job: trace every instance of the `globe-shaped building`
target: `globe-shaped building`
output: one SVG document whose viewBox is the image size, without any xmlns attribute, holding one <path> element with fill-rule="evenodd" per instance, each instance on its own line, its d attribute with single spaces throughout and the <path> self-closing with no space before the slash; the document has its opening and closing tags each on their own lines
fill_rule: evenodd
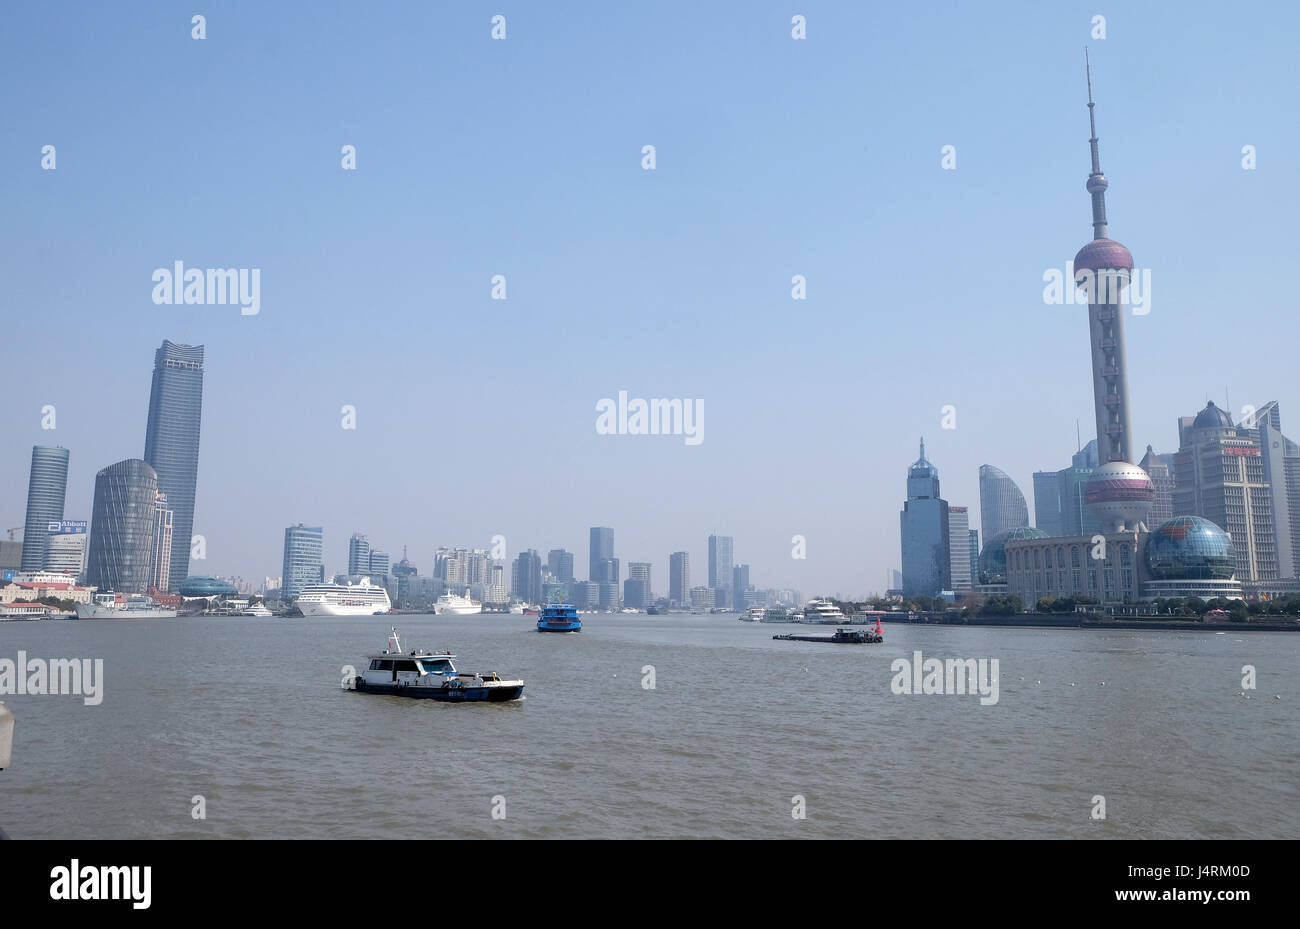
<svg viewBox="0 0 1300 929">
<path fill-rule="evenodd" d="M 238 592 L 233 585 L 213 577 L 201 576 L 188 576 L 179 586 L 177 592 L 182 596 L 188 598 L 208 598 L 216 596 L 233 596 Z"/>
<path fill-rule="evenodd" d="M 979 556 L 980 584 L 1001 584 L 1007 582 L 1007 558 L 1005 546 L 1008 541 L 1020 539 L 1038 539 L 1049 538 L 1049 533 L 1036 528 L 1024 526 L 1008 528 L 998 533 L 986 542 Z"/>
<path fill-rule="evenodd" d="M 1219 526 L 1204 518 L 1193 516 L 1179 516 L 1162 523 L 1152 532 L 1146 544 L 1146 565 L 1151 579 L 1159 581 L 1207 580 L 1228 580 L 1234 576 L 1236 565 L 1235 549 L 1230 538 Z"/>
<path fill-rule="evenodd" d="M 1128 462 L 1112 461 L 1105 464 L 1094 471 L 1086 483 L 1085 494 L 1089 510 L 1099 521 L 1105 530 L 1132 529 L 1148 518 L 1155 499 L 1155 487 L 1148 473 L 1139 466 Z"/>
</svg>

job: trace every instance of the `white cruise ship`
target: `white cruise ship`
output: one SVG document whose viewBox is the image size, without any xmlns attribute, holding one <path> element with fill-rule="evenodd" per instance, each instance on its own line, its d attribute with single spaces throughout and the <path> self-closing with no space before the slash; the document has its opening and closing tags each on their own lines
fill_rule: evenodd
<svg viewBox="0 0 1300 929">
<path fill-rule="evenodd" d="M 847 616 L 831 602 L 826 600 L 815 599 L 807 602 L 804 608 L 802 622 L 816 624 L 844 624 L 849 621 Z"/>
<path fill-rule="evenodd" d="M 438 598 L 435 605 L 435 614 L 467 615 L 478 614 L 482 612 L 482 605 L 469 596 L 470 592 L 467 587 L 464 596 L 456 595 L 448 591 Z"/>
<path fill-rule="evenodd" d="M 362 577 L 358 584 L 315 584 L 305 586 L 294 603 L 304 616 L 328 615 L 333 616 L 370 615 L 386 613 L 391 609 L 391 602 L 384 586 L 370 584 L 370 577 Z"/>
</svg>

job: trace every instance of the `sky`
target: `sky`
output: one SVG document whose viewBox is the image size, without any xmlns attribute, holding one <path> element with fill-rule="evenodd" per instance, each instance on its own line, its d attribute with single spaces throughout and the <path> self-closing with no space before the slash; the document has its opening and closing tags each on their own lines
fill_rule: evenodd
<svg viewBox="0 0 1300 929">
<path fill-rule="evenodd" d="M 968 506 L 978 527 L 978 466 L 992 463 L 1015 478 L 1032 507 L 1032 472 L 1061 469 L 1094 433 L 1086 307 L 1046 305 L 1043 278 L 1091 239 L 1084 47 L 1090 56 L 1110 231 L 1152 275 L 1150 313 L 1125 319 L 1135 447 L 1176 450 L 1176 419 L 1205 405 L 1280 403 L 1284 432 L 1300 433 L 1293 270 L 1297 243 L 1296 4 L 1135 4 L 589 3 L 82 4 L 7 2 L 0 16 L 5 131 L 0 139 L 0 244 L 5 280 L 0 528 L 23 525 L 31 445 L 60 444 L 71 449 L 66 518 L 89 518 L 96 471 L 142 453 L 153 355 L 163 339 L 206 346 L 206 370 L 195 528 L 207 545 L 191 574 L 279 576 L 286 525 L 323 525 L 327 570 L 343 571 L 352 532 L 429 573 L 437 546 L 559 548 L 586 566 L 588 526 L 612 526 L 621 562 L 652 561 L 655 592 L 667 593 L 669 552 L 690 552 L 693 583 L 705 583 L 708 534 L 730 535 L 755 584 L 853 596 L 883 590 L 899 559 L 899 512 L 921 435 L 951 504 Z M 260 269 L 260 307 L 154 304 L 152 273 L 179 260 L 188 268 Z M 598 434 L 596 405 L 624 389 L 630 398 L 678 398 L 703 404 L 703 437 Z M 806 16 L 806 40 L 791 38 L 794 14 Z M 205 15 L 206 38 L 192 39 L 193 13 Z M 804 275 L 807 299 L 791 299 L 793 276 Z M 505 276 L 506 300 L 492 300 L 493 276 Z M 355 171 L 342 168 L 342 146 L 355 146 Z M 491 38 L 495 14 L 506 17 L 506 39 Z M 42 429 L 44 406 L 56 407 L 56 428 Z M 41 168 L 45 145 L 55 146 L 55 169 Z M 806 558 L 792 558 L 793 536 L 804 536 Z"/>
</svg>

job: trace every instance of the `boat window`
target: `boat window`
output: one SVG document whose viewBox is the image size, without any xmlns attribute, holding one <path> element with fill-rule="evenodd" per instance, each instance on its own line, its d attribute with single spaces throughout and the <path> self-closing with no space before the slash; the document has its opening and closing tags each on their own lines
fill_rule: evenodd
<svg viewBox="0 0 1300 929">
<path fill-rule="evenodd" d="M 371 670 L 391 671 L 393 662 L 387 659 L 375 659 L 372 663 Z"/>
<path fill-rule="evenodd" d="M 411 660 L 399 660 L 395 662 L 396 670 L 402 672 L 417 672 L 418 670 L 415 662 Z"/>
<path fill-rule="evenodd" d="M 445 660 L 422 660 L 422 664 L 426 672 L 432 674 L 439 674 L 451 670 L 449 661 Z"/>
<path fill-rule="evenodd" d="M 380 659 L 373 659 L 368 669 L 374 671 L 381 670 L 381 664 L 382 664 Z"/>
</svg>

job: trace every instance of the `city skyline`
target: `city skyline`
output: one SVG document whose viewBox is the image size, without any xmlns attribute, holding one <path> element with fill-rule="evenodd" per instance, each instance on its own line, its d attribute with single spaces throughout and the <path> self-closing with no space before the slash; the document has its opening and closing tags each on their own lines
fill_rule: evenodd
<svg viewBox="0 0 1300 929">
<path fill-rule="evenodd" d="M 14 301 L 59 314 L 61 330 L 35 331 L 9 368 L 14 389 L 3 420 L 20 450 L 0 462 L 9 526 L 22 525 L 28 448 L 52 444 L 72 449 L 65 517 L 90 518 L 95 473 L 138 454 L 148 381 L 142 356 L 164 339 L 206 347 L 202 454 L 195 526 L 207 549 L 190 574 L 274 575 L 285 525 L 322 525 L 331 568 L 356 530 L 427 565 L 438 546 L 508 540 L 508 554 L 572 545 L 594 524 L 619 530 L 618 558 L 659 564 L 683 547 L 707 566 L 702 540 L 717 526 L 735 539 L 756 580 L 814 591 L 870 592 L 898 564 L 897 477 L 924 433 L 950 499 L 979 526 L 977 465 L 995 460 L 1027 495 L 1035 471 L 1060 469 L 1077 446 L 1074 421 L 1094 419 L 1079 307 L 1044 306 L 1042 270 L 1063 267 L 1081 240 L 1080 29 L 1073 14 L 1042 10 L 1032 31 L 1012 21 L 971 48 L 982 13 L 958 10 L 918 58 L 839 54 L 883 21 L 849 9 L 807 43 L 835 51 L 814 76 L 798 76 L 784 31 L 730 33 L 741 6 L 695 13 L 722 40 L 707 51 L 684 47 L 678 73 L 647 83 L 642 72 L 587 90 L 568 66 L 532 93 L 529 70 L 575 48 L 564 24 L 537 19 L 527 27 L 546 41 L 508 45 L 520 59 L 499 74 L 457 34 L 482 24 L 455 10 L 431 41 L 463 73 L 483 73 L 492 101 L 397 97 L 394 112 L 423 114 L 390 143 L 355 104 L 337 133 L 294 147 L 277 128 L 275 102 L 247 104 L 244 81 L 277 86 L 306 60 L 300 48 L 250 66 L 213 105 L 242 106 L 288 167 L 230 155 L 217 128 L 197 124 L 185 169 L 133 140 L 142 125 L 84 76 L 105 66 L 105 43 L 134 55 L 116 79 L 142 81 L 148 59 L 175 70 L 175 82 L 150 92 L 148 111 L 177 108 L 196 88 L 187 45 L 142 52 L 141 39 L 108 12 L 88 11 L 86 34 L 70 36 L 19 11 L 14 85 L 54 121 L 16 113 L 15 138 L 59 145 L 59 169 L 42 175 L 21 145 L 2 155 L 9 176 L 36 178 L 16 190 L 4 245 L 13 258 Z M 1126 319 L 1133 455 L 1176 451 L 1175 419 L 1229 393 L 1234 422 L 1244 402 L 1298 406 L 1288 353 L 1300 330 L 1285 306 L 1297 181 L 1281 168 L 1298 130 L 1271 117 L 1285 102 L 1284 52 L 1259 54 L 1297 13 L 1273 9 L 1269 35 L 1225 36 L 1213 58 L 1192 68 L 1196 6 L 1184 22 L 1132 10 L 1109 39 L 1090 43 L 1115 199 L 1109 218 L 1156 276 L 1151 314 Z M 596 401 L 624 389 L 641 396 L 704 397 L 709 409 L 707 440 L 697 447 L 656 437 L 600 436 L 593 428 Z M 265 290 L 257 316 L 233 307 L 153 305 L 150 272 L 173 263 L 260 266 Z M 483 139 L 505 120 L 541 130 L 537 165 L 478 146 L 472 161 L 439 142 L 431 115 Z M 122 224 L 110 251 L 91 235 L 115 215 L 90 197 L 110 175 L 120 196 L 158 204 L 170 218 L 164 233 L 147 217 Z M 934 339 L 1009 365 L 973 377 L 967 365 L 934 363 L 902 404 L 871 385 L 912 377 Z M 572 332 L 573 370 L 539 386 L 543 399 L 515 412 L 518 394 L 537 390 L 536 343 L 553 331 Z M 246 218 L 301 206 L 368 232 L 337 247 L 335 230 L 260 230 Z M 682 102 L 721 79 L 735 92 L 737 148 Z M 586 330 L 611 300 L 628 319 L 645 319 L 637 351 L 609 352 Z M 474 429 L 487 409 L 498 420 L 484 438 L 530 452 L 454 461 L 444 437 Z M 1249 306 L 1251 352 L 1211 350 L 1206 343 L 1225 306 Z M 846 460 L 751 460 L 756 436 L 788 451 L 812 441 L 847 443 Z M 97 347 L 98 365 L 41 378 L 42 366 L 66 355 L 66 325 Z M 83 217 L 74 268 L 40 217 Z M 358 361 L 346 332 L 359 306 L 384 361 Z M 473 392 L 474 417 L 455 411 L 429 429 L 428 398 Z M 431 208 L 431 185 L 408 178 L 431 159 L 458 184 Z M 244 32 L 287 27 L 287 12 L 228 11 Z M 571 222 L 527 201 L 537 187 L 570 191 Z M 775 128 L 756 102 L 788 99 L 799 132 Z M 1014 50 L 1029 83 L 977 65 Z M 743 66 L 748 45 L 771 52 L 764 74 L 744 66 L 721 78 L 717 62 Z M 851 435 L 866 402 L 888 404 L 866 440 Z M 661 35 L 666 24 L 619 10 L 617 25 Z M 410 68 L 436 86 L 443 66 L 425 51 Z M 345 141 L 358 145 L 359 171 L 345 176 L 335 154 Z M 335 98 L 305 96 L 304 119 L 337 110 Z M 510 299 L 494 304 L 487 283 L 498 272 L 510 280 Z M 642 111 L 608 106 L 638 83 Z M 640 145 L 658 145 L 659 169 L 640 171 Z M 791 275 L 808 275 L 808 300 L 790 300 Z M 608 225 L 644 230 L 596 239 L 587 230 Z M 368 78 L 326 70 L 325 82 L 353 80 L 369 95 Z M 1259 148 L 1259 170 L 1242 170 L 1241 147 Z M 863 362 L 864 347 L 882 339 L 898 346 Z M 576 95 L 574 106 L 544 106 L 558 88 Z M 71 64 L 38 79 L 43 54 Z M 504 191 L 499 208 L 483 209 L 480 189 Z M 942 145 L 956 146 L 956 170 L 940 168 Z M 357 430 L 340 428 L 342 406 L 356 408 Z M 45 405 L 58 409 L 57 429 L 40 428 Z M 807 559 L 790 558 L 794 535 L 806 538 Z M 789 198 L 757 194 L 788 178 Z M 929 286 L 939 268 L 962 286 Z M 772 371 L 793 366 L 807 377 L 774 379 Z M 588 112 L 615 112 L 587 133 Z M 352 475 L 367 474 L 366 494 L 352 493 Z M 535 248 L 556 221 L 555 248 Z M 941 427 L 946 405 L 955 407 L 955 429 Z M 546 146 L 571 135 L 560 157 Z M 1010 414 L 1034 428 L 1007 429 Z M 90 83 L 85 100 L 64 92 Z"/>
</svg>

